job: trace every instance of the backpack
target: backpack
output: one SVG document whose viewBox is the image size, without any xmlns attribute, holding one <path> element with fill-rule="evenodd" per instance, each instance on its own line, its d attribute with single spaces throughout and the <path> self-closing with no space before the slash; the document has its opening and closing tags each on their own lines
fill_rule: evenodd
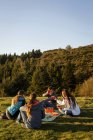
<svg viewBox="0 0 93 140">
<path fill-rule="evenodd" d="M 7 109 L 12 116 L 18 111 L 22 104 L 22 101 L 21 101 L 17 103 L 16 104 L 9 107 L 7 108 L 9 109 Z"/>
</svg>

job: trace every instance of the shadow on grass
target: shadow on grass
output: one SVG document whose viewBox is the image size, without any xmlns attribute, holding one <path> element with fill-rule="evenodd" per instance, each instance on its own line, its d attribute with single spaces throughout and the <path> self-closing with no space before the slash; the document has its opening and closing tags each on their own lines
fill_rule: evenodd
<svg viewBox="0 0 93 140">
<path fill-rule="evenodd" d="M 48 130 L 52 130 L 56 132 L 69 132 L 70 131 L 75 132 L 82 131 L 86 132 L 93 131 L 93 125 L 88 125 L 82 124 L 84 125 L 80 124 L 69 124 L 65 123 L 67 124 L 57 123 L 50 123 L 52 124 L 49 123 L 47 124 L 43 124 L 42 126 L 42 130 L 46 130 L 44 131 Z"/>
<path fill-rule="evenodd" d="M 7 107 L 11 105 L 10 103 L 1 103 L 1 106 L 6 106 Z"/>
<path fill-rule="evenodd" d="M 87 132 L 89 131 L 93 131 L 93 109 L 92 109 L 86 108 L 88 109 L 82 109 L 81 111 L 81 115 L 77 117 L 63 116 L 61 116 L 56 119 L 52 122 L 44 123 L 42 127 L 43 130 L 49 129 L 50 131 L 51 129 L 54 130 L 56 132 L 62 132 L 73 131 L 71 132 L 83 131 Z"/>
<path fill-rule="evenodd" d="M 87 123 L 93 123 L 93 119 L 85 118 L 65 118 L 67 117 L 63 118 L 61 117 L 55 120 L 56 124 L 57 122 L 66 123 L 82 123 L 80 124 Z"/>
<path fill-rule="evenodd" d="M 74 122 L 83 123 L 93 123 L 93 109 L 83 109 L 82 111 L 81 109 L 81 113 L 80 116 L 73 117 L 67 116 L 61 116 L 56 119 L 55 122 L 69 123 L 76 123 Z"/>
<path fill-rule="evenodd" d="M 81 109 L 81 113 L 80 117 L 86 117 L 91 118 L 92 117 L 93 119 L 93 109 L 91 108 L 84 108 L 86 109 Z"/>
</svg>

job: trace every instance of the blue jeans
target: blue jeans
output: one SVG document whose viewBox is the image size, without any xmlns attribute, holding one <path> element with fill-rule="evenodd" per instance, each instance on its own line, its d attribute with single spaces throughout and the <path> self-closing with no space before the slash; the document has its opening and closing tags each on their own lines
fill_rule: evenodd
<svg viewBox="0 0 93 140">
<path fill-rule="evenodd" d="M 63 111 L 65 115 L 73 116 L 73 114 L 71 110 L 61 110 Z"/>
<path fill-rule="evenodd" d="M 26 128 L 32 128 L 30 123 L 29 122 L 28 117 L 27 119 L 27 115 L 25 111 L 21 111 L 20 109 L 20 112 L 18 116 L 17 121 L 20 121 L 20 118 L 22 118 L 23 122 L 24 123 Z"/>
<path fill-rule="evenodd" d="M 48 99 L 41 101 L 42 105 L 44 108 L 48 107 L 52 107 L 56 109 L 56 104 L 52 104 L 54 103 L 48 101 L 51 101 L 49 98 Z"/>
<path fill-rule="evenodd" d="M 22 117 L 20 111 L 19 114 L 17 118 L 17 121 L 20 122 L 22 121 Z"/>
</svg>

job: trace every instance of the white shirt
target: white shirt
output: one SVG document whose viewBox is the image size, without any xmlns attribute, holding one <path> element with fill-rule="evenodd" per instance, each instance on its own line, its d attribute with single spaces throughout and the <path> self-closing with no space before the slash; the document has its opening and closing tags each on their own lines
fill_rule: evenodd
<svg viewBox="0 0 93 140">
<path fill-rule="evenodd" d="M 75 107 L 73 107 L 73 103 L 71 99 L 70 100 L 70 106 L 68 100 L 67 99 L 63 99 L 61 102 L 61 100 L 57 100 L 57 103 L 61 105 L 65 105 L 65 108 L 63 109 L 64 111 L 69 110 L 71 110 L 73 115 L 79 115 L 80 113 L 80 109 L 78 105 L 77 104 L 77 102 Z"/>
</svg>

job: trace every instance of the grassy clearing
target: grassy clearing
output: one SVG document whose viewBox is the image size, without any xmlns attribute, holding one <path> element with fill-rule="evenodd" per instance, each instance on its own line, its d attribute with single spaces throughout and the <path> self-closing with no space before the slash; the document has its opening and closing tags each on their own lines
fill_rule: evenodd
<svg viewBox="0 0 93 140">
<path fill-rule="evenodd" d="M 81 115 L 78 117 L 61 116 L 52 122 L 43 122 L 42 126 L 40 130 L 34 130 L 22 128 L 21 126 L 16 124 L 14 121 L 6 120 L 0 120 L 0 140 L 93 140 L 93 98 L 89 98 L 79 97 L 78 96 L 77 101 L 81 108 Z M 11 100 L 11 99 L 12 98 L 0 98 L 0 111 L 3 112 L 4 112 L 8 105 L 9 107 Z"/>
</svg>

